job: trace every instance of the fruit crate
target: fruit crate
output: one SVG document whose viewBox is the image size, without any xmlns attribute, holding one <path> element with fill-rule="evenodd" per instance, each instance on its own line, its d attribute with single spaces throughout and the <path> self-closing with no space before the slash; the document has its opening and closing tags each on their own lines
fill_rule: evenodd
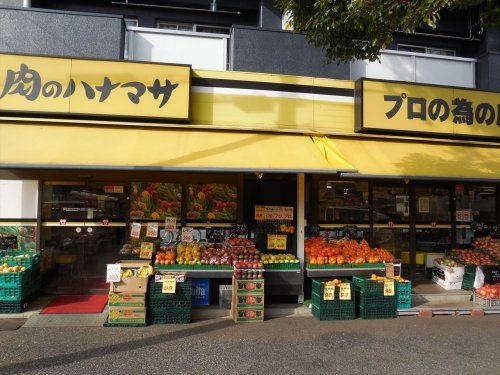
<svg viewBox="0 0 500 375">
<path fill-rule="evenodd" d="M 13 302 L 0 302 L 0 314 L 19 313 L 23 311 L 27 306 L 27 302 L 25 301 L 17 301 Z"/>
<path fill-rule="evenodd" d="M 330 310 L 331 309 L 324 309 L 313 304 L 312 307 L 312 315 L 318 319 L 322 321 L 333 320 L 351 320 L 355 319 L 355 310 L 354 305 L 350 308 L 342 308 Z"/>
<path fill-rule="evenodd" d="M 377 295 L 383 295 L 384 291 L 384 283 L 373 280 L 369 278 L 357 276 L 352 276 L 352 282 L 357 290 L 366 295 L 370 294 Z"/>
<path fill-rule="evenodd" d="M 186 312 L 182 313 L 176 312 L 163 312 L 158 314 L 150 312 L 148 315 L 148 322 L 151 324 L 187 324 L 191 322 L 191 313 Z"/>
<path fill-rule="evenodd" d="M 475 270 L 474 273 L 469 272 L 465 272 L 463 276 L 462 286 L 461 289 L 466 290 L 473 290 L 474 288 L 475 274 Z"/>
<path fill-rule="evenodd" d="M 156 310 L 167 310 L 190 311 L 192 306 L 191 300 L 177 300 L 155 299 L 150 299 L 148 303 L 148 308 Z"/>
<path fill-rule="evenodd" d="M 359 310 L 359 316 L 363 319 L 380 319 L 397 318 L 397 310 L 395 304 L 393 308 L 385 307 L 366 307 L 360 306 L 358 312 Z"/>
<path fill-rule="evenodd" d="M 159 270 L 170 270 L 174 271 L 183 270 L 232 270 L 234 266 L 230 265 L 197 265 L 179 264 L 167 265 L 155 264 L 154 267 Z"/>
<path fill-rule="evenodd" d="M 340 288 L 336 288 L 335 295 L 335 300 L 326 300 L 328 301 L 323 300 L 323 294 L 320 295 L 316 293 L 312 292 L 312 304 L 322 309 L 330 310 L 335 309 L 349 308 L 355 305 L 355 299 L 356 299 L 354 291 L 351 291 L 351 300 L 340 300 L 338 290 L 336 290 Z"/>
<path fill-rule="evenodd" d="M 0 258 L 0 263 L 7 263 L 11 266 L 15 266 L 17 265 L 27 267 L 35 265 L 40 263 L 40 253 L 32 253 L 24 251 L 9 251 L 4 257 Z M 21 255 L 24 257 L 19 257 Z"/>
<path fill-rule="evenodd" d="M 176 292 L 172 294 L 168 293 L 162 293 L 162 282 L 158 282 L 150 281 L 149 284 L 149 293 L 150 299 L 165 299 L 170 300 L 168 299 L 181 300 L 187 300 L 191 301 L 192 295 L 192 285 L 190 280 L 187 280 L 181 283 L 176 283 Z"/>
<path fill-rule="evenodd" d="M 148 325 L 145 323 L 110 323 L 109 320 L 109 315 L 106 319 L 104 324 L 102 325 L 105 327 L 145 327 Z"/>
<path fill-rule="evenodd" d="M 29 284 L 30 278 L 30 268 L 28 267 L 25 271 L 21 272 L 5 273 L 0 273 L 0 287 L 20 287 Z"/>
<path fill-rule="evenodd" d="M 396 308 L 397 302 L 396 296 L 387 296 L 362 293 L 356 291 L 356 300 L 360 307 L 387 308 L 392 308 L 392 307 Z"/>
<path fill-rule="evenodd" d="M 412 294 L 411 296 L 412 288 L 412 284 L 409 280 L 409 282 L 396 282 L 395 284 L 396 292 L 397 308 L 400 309 L 407 308 L 411 308 L 412 306 Z"/>
<path fill-rule="evenodd" d="M 383 263 L 363 263 L 359 264 L 353 263 L 347 263 L 343 266 L 346 268 L 378 268 L 383 269 L 385 268 L 385 264 Z"/>
<path fill-rule="evenodd" d="M 397 296 L 397 309 L 408 309 L 412 307 L 412 299 L 411 295 L 407 297 Z"/>
<path fill-rule="evenodd" d="M 275 263 L 273 264 L 265 264 L 264 267 L 267 270 L 280 270 L 293 269 L 300 270 L 301 266 L 300 263 Z"/>
<path fill-rule="evenodd" d="M 500 307 L 500 298 L 485 298 L 474 292 L 473 297 L 473 302 L 484 307 L 492 308 L 496 307 Z"/>
<path fill-rule="evenodd" d="M 9 286 L 0 286 L 0 302 L 20 302 L 26 300 L 29 296 L 30 291 L 28 285 L 22 285 L 17 287 Z"/>
<path fill-rule="evenodd" d="M 344 268 L 344 265 L 332 264 L 308 264 L 310 263 L 306 264 L 306 268 L 313 269 L 339 269 Z"/>
</svg>

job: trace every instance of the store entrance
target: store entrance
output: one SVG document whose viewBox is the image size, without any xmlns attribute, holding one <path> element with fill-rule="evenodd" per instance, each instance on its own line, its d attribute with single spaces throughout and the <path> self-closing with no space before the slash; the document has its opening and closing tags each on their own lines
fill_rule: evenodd
<svg viewBox="0 0 500 375">
<path fill-rule="evenodd" d="M 119 251 L 126 239 L 126 222 L 125 217 L 127 202 L 125 185 L 110 185 L 101 183 L 69 182 L 46 182 L 43 187 L 41 244 L 42 252 L 42 266 L 45 278 L 44 287 L 46 292 L 56 294 L 105 294 L 109 289 L 105 279 L 106 271 L 106 265 L 115 262 L 119 259 Z"/>
</svg>

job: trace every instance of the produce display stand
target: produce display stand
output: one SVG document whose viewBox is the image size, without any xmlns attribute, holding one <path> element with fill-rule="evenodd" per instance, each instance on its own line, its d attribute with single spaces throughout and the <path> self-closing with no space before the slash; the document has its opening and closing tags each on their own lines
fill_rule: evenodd
<svg viewBox="0 0 500 375">
<path fill-rule="evenodd" d="M 221 269 L 214 267 L 211 270 L 209 267 L 201 269 L 189 268 L 167 268 L 165 265 L 160 267 L 155 267 L 156 270 L 168 271 L 172 271 L 185 273 L 190 278 L 200 279 L 201 278 L 231 278 L 233 274 L 233 270 L 232 267 L 228 269 Z"/>
<path fill-rule="evenodd" d="M 355 276 L 359 276 L 375 274 L 380 276 L 385 275 L 385 265 L 382 263 L 375 265 L 369 265 L 365 267 L 342 267 L 320 266 L 315 265 L 311 267 L 311 265 L 306 265 L 306 275 L 311 278 L 326 277 L 338 277 Z"/>
</svg>

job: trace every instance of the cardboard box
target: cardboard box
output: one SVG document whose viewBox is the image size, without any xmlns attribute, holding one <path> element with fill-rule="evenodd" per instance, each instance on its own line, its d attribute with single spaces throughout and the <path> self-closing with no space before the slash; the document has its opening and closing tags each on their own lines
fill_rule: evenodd
<svg viewBox="0 0 500 375">
<path fill-rule="evenodd" d="M 129 278 L 121 278 L 121 282 L 110 282 L 110 292 L 119 292 L 142 293 L 146 293 L 148 284 L 148 278 L 131 277 Z M 152 261 L 146 260 L 121 260 L 116 263 L 121 265 L 122 270 L 129 269 L 138 269 L 145 265 L 150 265 Z"/>
<path fill-rule="evenodd" d="M 109 307 L 109 314 L 108 323 L 113 324 L 146 324 L 146 308 L 134 307 L 129 308 L 121 307 Z"/>
<path fill-rule="evenodd" d="M 236 292 L 236 295 L 249 294 L 258 294 L 256 295 L 264 294 L 264 279 L 243 280 L 235 279 L 233 276 L 233 296 Z"/>
<path fill-rule="evenodd" d="M 241 322 L 264 322 L 264 309 L 243 308 L 239 308 L 233 307 L 232 312 L 232 316 L 234 321 L 238 323 Z"/>
<path fill-rule="evenodd" d="M 145 293 L 118 292 L 119 293 L 110 292 L 109 294 L 108 307 L 146 307 L 145 300 Z"/>
<path fill-rule="evenodd" d="M 456 282 L 451 282 L 443 280 L 437 276 L 435 275 L 434 274 L 432 278 L 433 282 L 434 282 L 442 287 L 447 290 L 457 290 L 461 289 L 462 283 L 462 281 Z"/>
<path fill-rule="evenodd" d="M 253 295 L 234 295 L 233 298 L 233 306 L 237 308 L 264 308 L 264 294 L 259 295 L 255 295 L 251 294 Z"/>
<path fill-rule="evenodd" d="M 461 266 L 462 267 L 453 267 L 441 265 L 436 262 L 434 262 L 434 267 L 444 272 L 445 280 L 446 282 L 450 282 L 454 283 L 463 281 L 463 276 L 465 272 L 465 267 Z"/>
</svg>

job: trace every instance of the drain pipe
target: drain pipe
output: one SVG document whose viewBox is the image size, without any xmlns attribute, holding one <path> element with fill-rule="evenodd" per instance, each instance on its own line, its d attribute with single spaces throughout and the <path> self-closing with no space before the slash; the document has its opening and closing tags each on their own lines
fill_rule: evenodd
<svg viewBox="0 0 500 375">
<path fill-rule="evenodd" d="M 23 7 L 26 8 L 30 8 L 31 6 L 31 0 L 23 0 Z"/>
</svg>

